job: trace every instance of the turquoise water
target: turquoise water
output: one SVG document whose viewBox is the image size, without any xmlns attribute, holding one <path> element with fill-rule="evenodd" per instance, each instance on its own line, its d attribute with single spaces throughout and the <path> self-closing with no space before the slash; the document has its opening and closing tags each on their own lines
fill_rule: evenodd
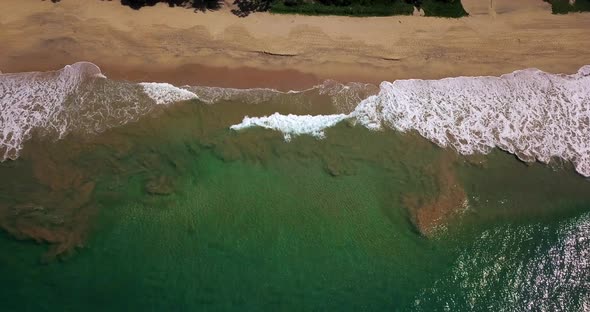
<svg viewBox="0 0 590 312">
<path fill-rule="evenodd" d="M 6 232 L 1 235 L 0 273 L 4 286 L 0 296 L 3 311 L 132 311 L 259 311 L 263 310 L 398 311 L 533 311 L 540 310 L 585 311 L 590 303 L 590 214 L 589 182 L 562 163 L 526 165 L 507 153 L 496 151 L 486 156 L 466 158 L 436 146 L 413 133 L 403 134 L 389 130 L 378 132 L 344 123 L 326 131 L 326 140 L 301 135 L 286 143 L 280 133 L 256 128 L 239 133 L 228 129 L 246 114 L 265 115 L 278 110 L 286 113 L 304 109 L 271 101 L 256 106 L 232 100 L 208 106 L 195 100 L 164 107 L 137 121 L 91 136 L 72 133 L 60 141 L 36 136 L 26 144 L 19 159 L 0 163 L 0 219 Z"/>
</svg>

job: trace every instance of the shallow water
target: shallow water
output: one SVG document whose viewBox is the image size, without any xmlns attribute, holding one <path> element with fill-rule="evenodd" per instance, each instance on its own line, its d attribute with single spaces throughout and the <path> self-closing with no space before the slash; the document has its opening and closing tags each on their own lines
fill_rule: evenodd
<svg viewBox="0 0 590 312">
<path fill-rule="evenodd" d="M 310 90 L 289 93 L 260 89 L 251 91 L 198 87 L 155 86 L 159 93 L 156 97 L 135 84 L 91 76 L 62 98 L 52 117 L 35 118 L 66 126 L 58 133 L 35 121 L 7 161 L 0 163 L 0 226 L 5 230 L 1 237 L 0 272 L 5 285 L 0 298 L 6 311 L 50 310 L 339 310 L 449 311 L 470 310 L 527 311 L 545 310 L 584 311 L 590 309 L 590 195 L 588 182 L 567 162 L 554 160 L 549 164 L 523 163 L 514 156 L 496 149 L 487 155 L 461 156 L 454 150 L 441 148 L 414 132 L 372 131 L 349 119 L 322 130 L 323 140 L 312 131 L 292 132 L 288 143 L 283 133 L 258 127 L 234 131 L 230 126 L 242 123 L 244 116 L 350 114 L 358 103 L 379 91 L 376 86 L 356 84 L 342 85 L 332 82 Z M 20 120 L 13 129 L 27 129 Z"/>
</svg>

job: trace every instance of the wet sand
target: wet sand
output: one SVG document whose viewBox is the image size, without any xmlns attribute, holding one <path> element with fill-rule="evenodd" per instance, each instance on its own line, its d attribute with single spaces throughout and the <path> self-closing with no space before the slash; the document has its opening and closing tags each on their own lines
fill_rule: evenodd
<svg viewBox="0 0 590 312">
<path fill-rule="evenodd" d="M 366 18 L 334 17 L 318 17 L 257 13 L 243 19 L 231 14 L 228 4 L 216 12 L 196 13 L 191 10 L 160 5 L 135 11 L 116 2 L 71 0 L 64 0 L 56 4 L 31 0 L 5 0 L 0 15 L 0 72 L 11 72 L 57 69 L 67 64 L 83 60 L 94 62 L 111 78 L 141 81 L 164 81 L 173 83 L 239 87 L 271 87 L 283 89 L 301 89 L 327 79 L 376 83 L 405 78 L 437 78 L 466 75 L 498 75 L 533 66 L 554 73 L 573 73 L 590 61 L 590 19 L 588 14 L 552 15 L 548 4 L 538 0 L 513 1 L 509 0 L 463 0 L 464 5 L 471 16 L 460 19 L 429 18 L 414 16 Z"/>
</svg>

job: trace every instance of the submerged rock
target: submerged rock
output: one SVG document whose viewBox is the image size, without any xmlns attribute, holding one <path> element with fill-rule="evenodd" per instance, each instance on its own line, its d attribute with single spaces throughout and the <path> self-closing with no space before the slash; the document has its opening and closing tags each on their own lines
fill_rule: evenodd
<svg viewBox="0 0 590 312">
<path fill-rule="evenodd" d="M 173 193 L 174 189 L 173 180 L 169 177 L 161 175 L 163 176 L 154 177 L 150 179 L 146 182 L 145 189 L 148 194 L 153 195 L 169 195 Z"/>
<path fill-rule="evenodd" d="M 452 165 L 454 160 L 447 157 L 443 156 L 438 162 L 431 173 L 435 178 L 438 190 L 437 194 L 433 197 L 429 198 L 421 194 L 406 194 L 403 198 L 403 204 L 410 211 L 414 225 L 421 234 L 427 237 L 432 237 L 440 230 L 445 228 L 446 224 L 458 213 L 467 208 L 467 196 L 465 191 L 453 170 Z"/>
<path fill-rule="evenodd" d="M 96 213 L 96 207 L 87 203 L 81 196 L 73 200 L 63 200 L 63 205 L 57 205 L 53 200 L 46 202 L 55 206 L 49 207 L 33 203 L 18 204 L 8 208 L 0 208 L 4 214 L 0 214 L 0 227 L 5 231 L 16 239 L 21 240 L 32 240 L 38 243 L 45 243 L 49 244 L 49 249 L 42 257 L 42 262 L 45 263 L 68 256 L 76 249 L 84 246 L 90 221 Z M 86 187 L 87 191 L 91 192 L 91 187 Z"/>
</svg>

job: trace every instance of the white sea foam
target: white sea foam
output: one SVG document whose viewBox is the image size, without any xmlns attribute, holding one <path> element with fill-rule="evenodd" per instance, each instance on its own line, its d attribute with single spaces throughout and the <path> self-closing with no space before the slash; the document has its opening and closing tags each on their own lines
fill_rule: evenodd
<svg viewBox="0 0 590 312">
<path fill-rule="evenodd" d="M 100 69 L 93 64 L 85 62 L 80 62 L 65 67 L 58 71 L 46 73 L 36 72 L 13 74 L 0 74 L 0 153 L 0 160 L 17 157 L 18 153 L 22 148 L 23 142 L 31 135 L 31 131 L 36 128 L 43 128 L 53 130 L 61 136 L 66 132 L 67 124 L 61 118 L 56 118 L 64 109 L 63 103 L 70 94 L 75 91 L 84 79 L 100 75 Z"/>
<path fill-rule="evenodd" d="M 349 116 L 345 114 L 323 115 L 318 115 L 314 116 L 308 115 L 292 115 L 294 114 L 284 115 L 276 113 L 272 115 L 261 117 L 245 117 L 241 123 L 229 127 L 233 130 L 241 130 L 254 127 L 261 127 L 282 132 L 286 141 L 290 141 L 291 137 L 304 134 L 312 135 L 318 138 L 325 138 L 324 130 L 348 118 Z"/>
<path fill-rule="evenodd" d="M 379 94 L 365 99 L 352 114 L 362 124 L 373 130 L 385 126 L 404 132 L 414 130 L 439 145 L 452 147 L 462 154 L 487 153 L 497 147 L 514 154 L 524 161 L 540 161 L 546 163 L 553 157 L 559 157 L 572 162 L 579 173 L 590 177 L 590 66 L 584 66 L 575 75 L 559 75 L 546 73 L 535 69 L 528 69 L 497 77 L 462 77 L 437 80 L 405 80 L 381 83 Z"/>
<path fill-rule="evenodd" d="M 198 96 L 199 99 L 204 102 L 210 104 L 214 104 L 223 101 L 238 101 L 250 104 L 255 104 L 272 100 L 286 93 L 274 89 L 266 88 L 254 88 L 248 89 L 228 88 L 204 86 L 187 86 L 182 87 Z"/>
<path fill-rule="evenodd" d="M 247 123 L 248 127 L 259 126 L 280 131 L 284 133 L 311 134 L 318 133 L 344 119 L 352 118 L 369 129 L 377 130 L 385 126 L 404 132 L 415 130 L 423 136 L 443 147 L 451 147 L 462 154 L 489 153 L 495 146 L 516 155 L 522 160 L 529 162 L 538 160 L 547 164 L 555 156 L 572 162 L 579 173 L 590 177 L 590 66 L 584 66 L 576 74 L 570 75 L 551 74 L 535 69 L 522 70 L 498 77 L 461 77 L 436 80 L 402 80 L 382 83 L 378 94 L 364 99 L 350 115 L 316 116 L 275 115 L 258 119 L 246 118 L 242 124 Z"/>
<path fill-rule="evenodd" d="M 50 134 L 55 138 L 62 138 L 71 131 L 81 131 L 85 133 L 97 133 L 109 128 L 123 125 L 148 113 L 157 105 L 199 98 L 194 93 L 165 83 L 136 83 L 108 80 L 96 65 L 86 62 L 79 62 L 57 71 L 7 74 L 0 74 L 0 161 L 17 158 L 23 144 L 36 129 L 43 134 Z"/>
<path fill-rule="evenodd" d="M 335 81 L 327 80 L 322 85 L 316 86 L 316 87 L 320 95 L 324 95 L 329 96 L 335 109 L 340 113 L 349 113 L 354 110 L 361 101 L 369 96 L 369 95 L 377 93 L 379 90 L 377 86 L 371 84 L 361 83 L 352 83 L 342 84 Z"/>
<path fill-rule="evenodd" d="M 57 71 L 4 74 L 0 75 L 0 161 L 7 159 L 15 159 L 23 147 L 23 143 L 37 130 L 42 134 L 49 134 L 54 138 L 60 139 L 73 130 L 85 133 L 97 133 L 109 128 L 120 126 L 135 120 L 148 113 L 158 104 L 169 104 L 173 102 L 199 98 L 194 93 L 165 83 L 136 83 L 108 80 L 96 65 L 86 62 L 79 62 Z"/>
<path fill-rule="evenodd" d="M 301 90 L 280 91 L 275 89 L 267 88 L 255 88 L 245 89 L 197 86 L 187 86 L 183 88 L 196 94 L 201 101 L 211 104 L 217 103 L 221 101 L 237 101 L 249 104 L 257 104 L 272 101 L 276 105 L 290 104 L 291 105 L 307 106 L 314 105 L 312 98 L 317 99 L 317 95 L 328 97 L 332 103 L 335 110 L 339 113 L 349 113 L 357 106 L 360 101 L 370 95 L 378 92 L 377 86 L 363 83 L 351 83 L 343 84 L 332 80 L 328 80 L 320 84 L 307 89 Z"/>
<path fill-rule="evenodd" d="M 192 92 L 181 88 L 176 87 L 170 84 L 166 83 L 143 82 L 139 84 L 143 87 L 145 93 L 158 104 L 161 105 L 170 104 L 176 102 L 195 99 L 198 99 L 198 96 Z"/>
<path fill-rule="evenodd" d="M 0 160 L 16 157 L 24 142 L 34 129 L 40 128 L 57 133 L 60 138 L 74 126 L 90 131 L 101 131 L 106 126 L 95 120 L 111 118 L 113 126 L 121 125 L 150 111 L 153 105 L 195 99 L 211 103 L 223 100 L 238 100 L 248 102 L 272 101 L 278 105 L 284 100 L 291 104 L 301 102 L 302 107 L 307 107 L 315 96 L 328 96 L 333 101 L 335 110 L 341 114 L 317 116 L 275 115 L 258 118 L 248 118 L 231 129 L 241 129 L 257 126 L 282 131 L 288 140 L 292 135 L 309 134 L 322 138 L 324 129 L 349 118 L 371 129 L 380 129 L 385 126 L 404 132 L 414 130 L 441 146 L 455 148 L 460 154 L 489 153 L 495 146 L 517 155 L 522 160 L 548 162 L 555 156 L 572 162 L 580 174 L 590 177 L 590 66 L 584 66 L 574 75 L 555 75 L 532 69 L 519 71 L 499 77 L 462 77 L 437 80 L 402 80 L 382 83 L 377 96 L 372 86 L 357 84 L 344 85 L 331 82 L 302 91 L 281 92 L 273 89 L 234 89 L 203 87 L 178 87 L 165 83 L 128 83 L 99 79 L 106 82 L 96 87 L 81 83 L 91 78 L 105 78 L 97 66 L 83 61 L 54 72 L 40 73 L 0 74 L 0 155 Z M 353 110 L 351 104 L 366 96 Z M 154 102 L 145 101 L 144 96 L 151 98 Z"/>
</svg>

